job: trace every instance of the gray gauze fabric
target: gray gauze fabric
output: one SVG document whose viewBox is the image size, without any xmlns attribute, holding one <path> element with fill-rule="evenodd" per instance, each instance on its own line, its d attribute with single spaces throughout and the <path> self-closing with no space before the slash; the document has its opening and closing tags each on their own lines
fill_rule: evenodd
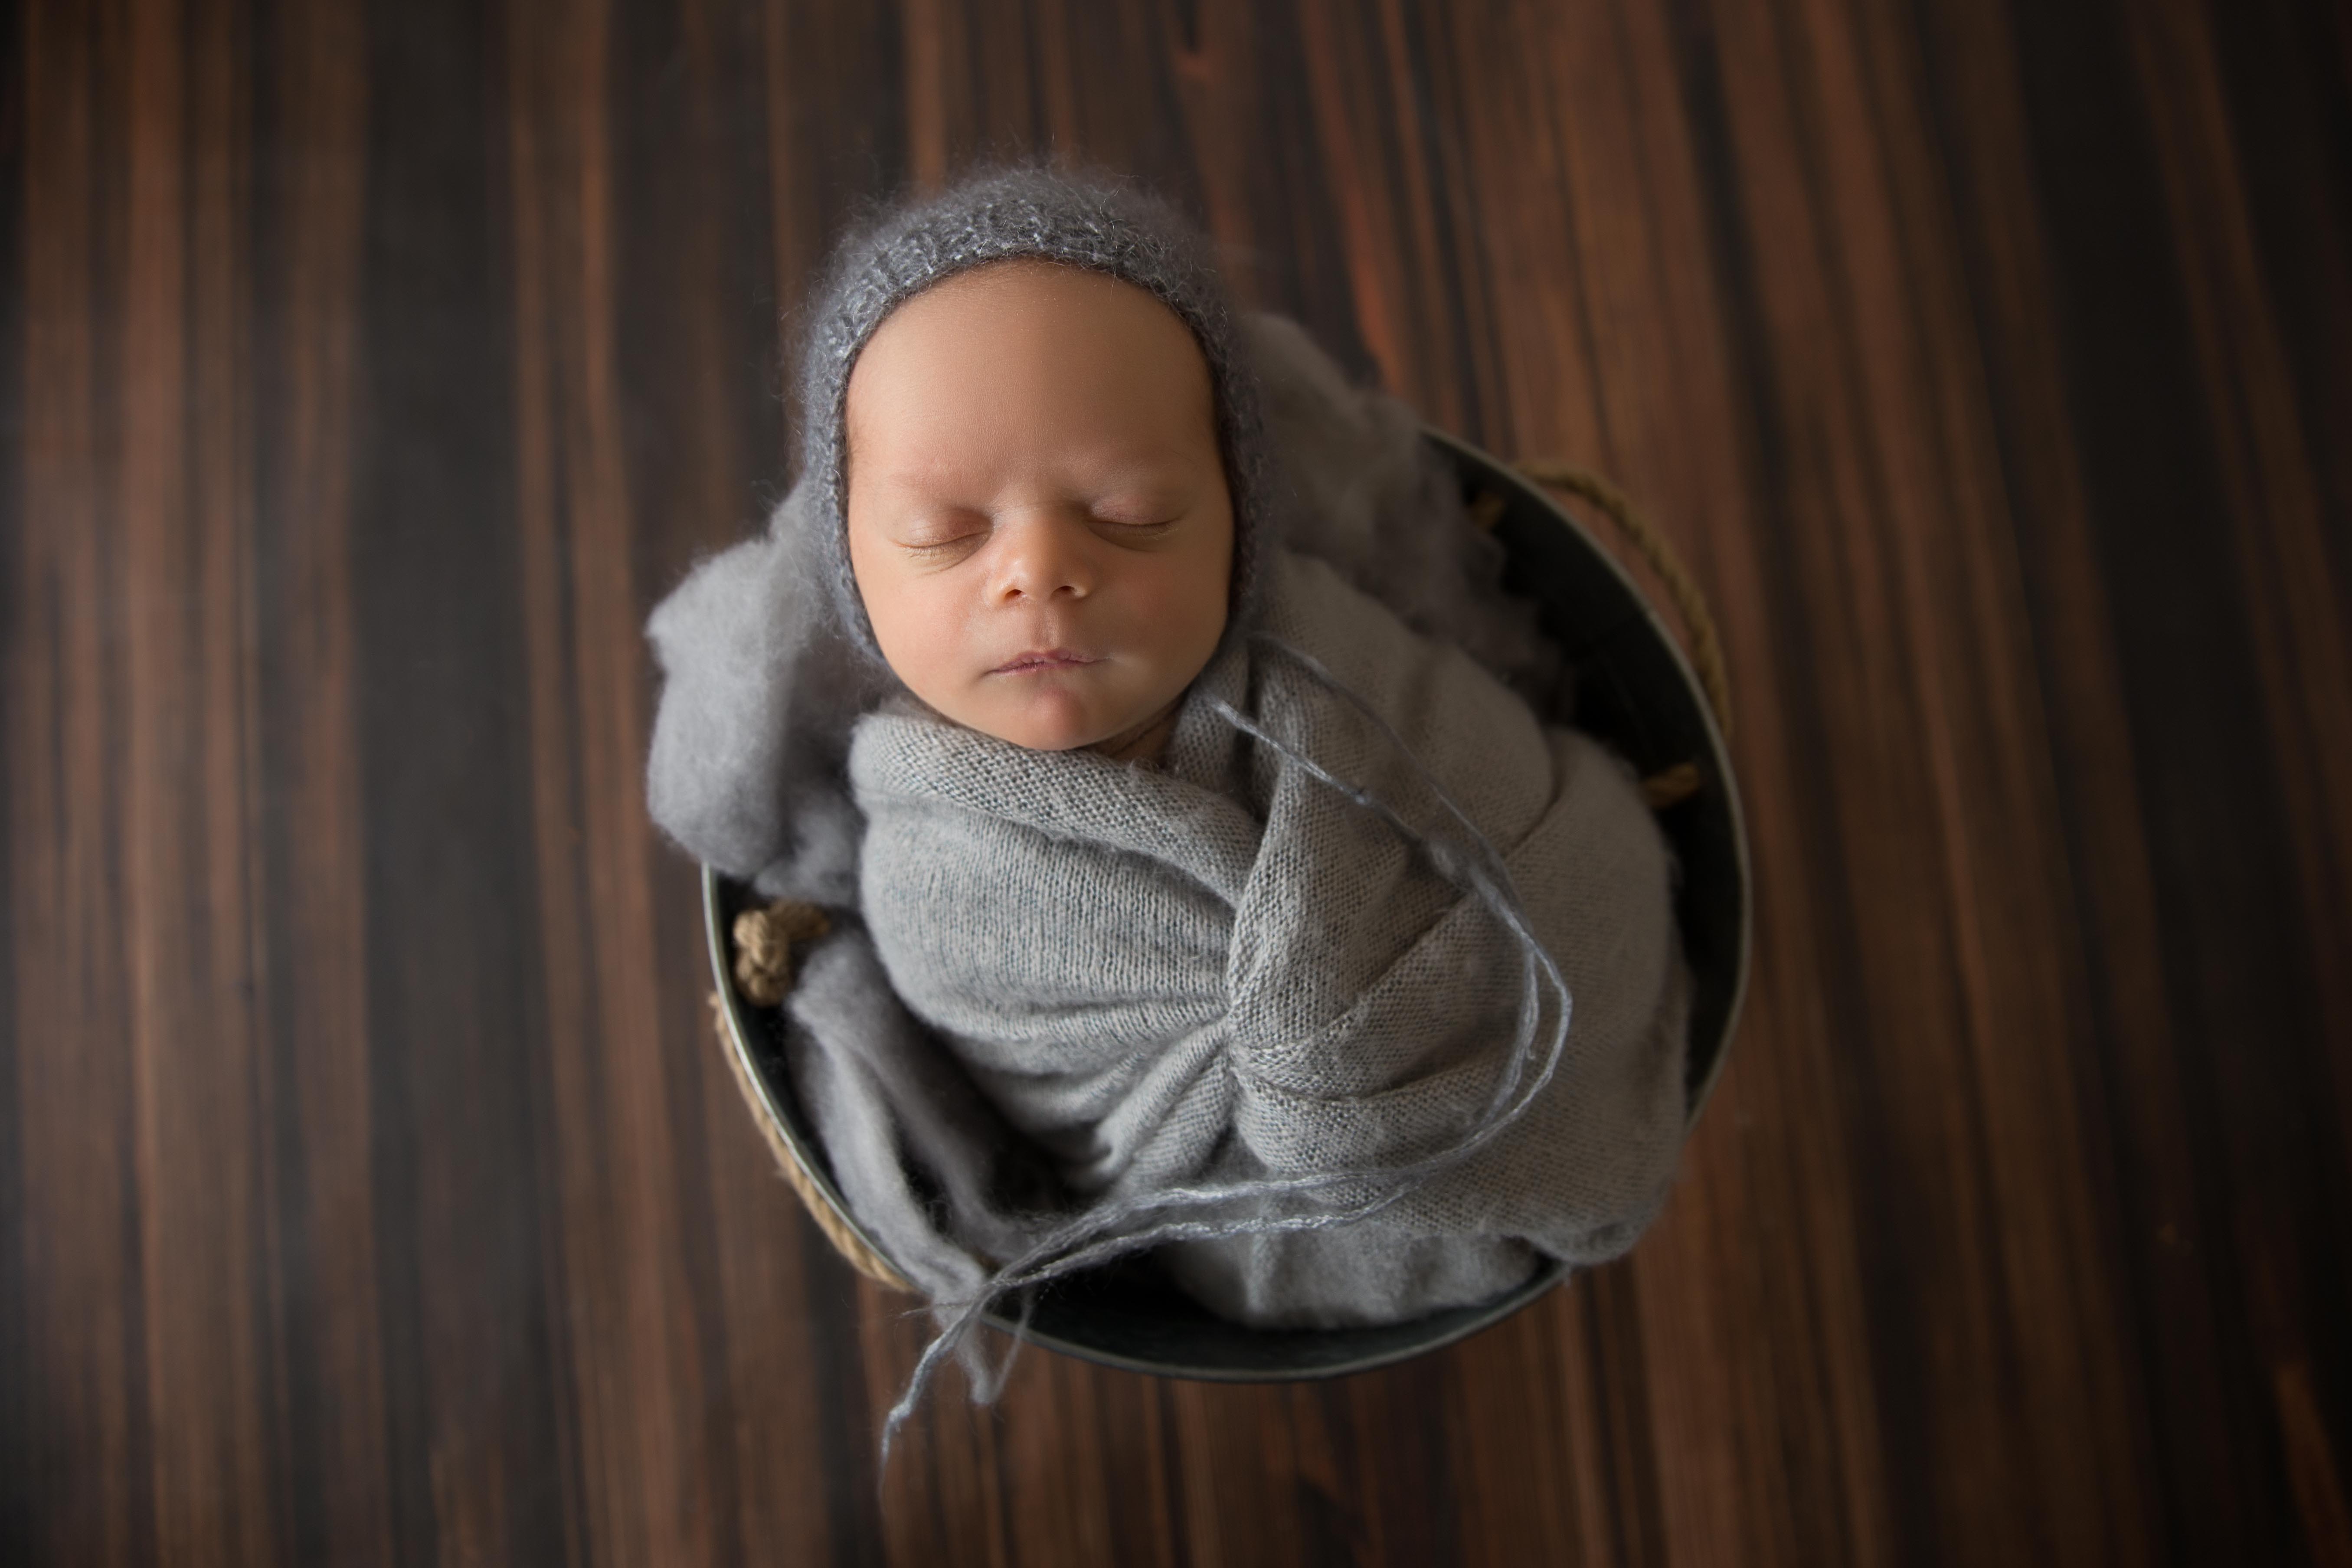
<svg viewBox="0 0 2352 1568">
<path fill-rule="evenodd" d="M 1446 834 L 1441 808 L 1389 738 L 1288 654 L 1258 639 L 1225 650 L 1194 685 L 1160 767 L 1116 763 L 1089 752 L 1029 752 L 895 702 L 856 726 L 850 776 L 866 821 L 860 885 L 869 927 L 896 993 L 938 1033 L 1009 1123 L 1052 1154 L 1066 1184 L 1082 1195 L 1138 1195 L 1176 1184 L 1393 1166 L 1456 1142 L 1486 1102 L 1517 1031 L 1522 950 L 1498 918 L 1391 826 L 1213 710 L 1221 697 L 1296 752 L 1379 796 L 1431 837 Z M 1213 1310 L 1255 1325 L 1321 1325 L 1391 1321 L 1488 1297 L 1527 1277 L 1539 1254 L 1588 1263 L 1622 1251 L 1663 1200 L 1682 1138 L 1686 984 L 1672 916 L 1669 855 L 1632 776 L 1588 739 L 1540 724 L 1523 701 L 1455 647 L 1421 637 L 1320 562 L 1283 552 L 1273 557 L 1264 628 L 1370 703 L 1504 856 L 1537 935 L 1558 960 L 1574 1000 L 1565 1057 L 1546 1092 L 1502 1138 L 1367 1221 L 1331 1230 L 1181 1243 L 1162 1252 L 1178 1280 Z"/>
<path fill-rule="evenodd" d="M 1031 1151 L 937 1034 L 911 1015 L 887 980 L 860 915 L 859 862 L 866 822 L 850 796 L 846 770 L 853 725 L 897 690 L 895 679 L 836 624 L 827 523 L 801 485 L 777 508 L 765 532 L 704 560 L 656 609 L 647 628 L 664 678 L 648 760 L 648 805 L 657 824 L 692 856 L 772 895 L 810 899 L 834 910 L 837 931 L 805 959 L 787 1009 L 787 1056 L 796 1089 L 853 1215 L 917 1286 L 937 1300 L 967 1299 L 987 1270 L 981 1259 L 1019 1253 L 1041 1183 Z M 1493 673 L 1530 689 L 1542 688 L 1557 658 L 1536 634 L 1530 607 L 1498 590 L 1499 549 L 1468 525 L 1446 465 L 1418 439 L 1419 421 L 1394 399 L 1354 387 L 1292 322 L 1255 316 L 1244 323 L 1291 543 L 1395 610 L 1414 629 L 1465 647 Z M 1190 1286 L 1214 1301 L 1276 1288 L 1277 1272 L 1310 1266 L 1325 1296 L 1377 1306 L 1390 1279 L 1412 1269 L 1427 1300 L 1465 1300 L 1527 1263 L 1529 1242 L 1509 1238 L 1458 1247 L 1410 1226 L 1382 1226 L 1380 1246 L 1327 1244 L 1322 1238 L 1227 1243 L 1218 1258 L 1179 1263 Z M 1574 985 L 1612 951 L 1612 935 L 1595 947 L 1564 938 L 1552 947 Z M 1448 767 L 1485 755 L 1496 741 L 1465 731 Z M 1188 715 L 1171 763 L 1195 754 L 1199 719 Z M 1173 1081 L 1182 1064 L 1180 1047 L 1153 1081 Z M 1171 770 L 1197 786 L 1216 769 Z M 1343 1278 L 1351 1268 L 1374 1275 L 1361 1290 Z M 1593 1021 L 1579 994 L 1577 1029 Z"/>
</svg>

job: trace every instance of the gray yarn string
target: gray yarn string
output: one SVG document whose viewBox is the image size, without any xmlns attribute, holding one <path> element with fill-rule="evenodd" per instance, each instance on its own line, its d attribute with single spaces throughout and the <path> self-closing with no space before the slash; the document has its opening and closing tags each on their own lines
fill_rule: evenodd
<svg viewBox="0 0 2352 1568">
<path fill-rule="evenodd" d="M 1003 1362 L 975 1382 L 975 1395 L 985 1401 L 1003 1385 L 1026 1330 L 1037 1287 L 1128 1254 L 1172 1242 L 1303 1232 L 1355 1224 L 1413 1194 L 1429 1180 L 1477 1153 L 1517 1122 L 1550 1082 L 1563 1056 L 1574 1001 L 1556 963 L 1533 931 L 1501 855 L 1389 721 L 1314 657 L 1269 633 L 1256 632 L 1250 640 L 1282 654 L 1370 720 L 1467 837 L 1468 849 L 1419 830 L 1380 796 L 1333 773 L 1219 699 L 1208 704 L 1220 718 L 1387 824 L 1449 879 L 1470 889 L 1521 948 L 1521 996 L 1514 1040 L 1487 1105 L 1461 1139 L 1430 1154 L 1394 1166 L 1339 1170 L 1206 1186 L 1171 1187 L 1100 1205 L 1057 1226 L 1003 1266 L 967 1301 L 936 1303 L 954 1312 L 922 1352 L 901 1396 L 886 1417 L 880 1446 L 884 1462 L 943 1361 L 960 1348 L 992 1302 L 1013 1290 L 1024 1292 L 1024 1310 Z M 1262 1201 L 1297 1199 L 1368 1182 L 1375 1185 L 1371 1195 L 1331 1208 L 1284 1214 L 1146 1220 L 1170 1210 L 1232 1208 Z M 1559 998 L 1559 1014 L 1548 1043 L 1538 1050 L 1536 1039 L 1546 986 Z M 1527 1068 L 1538 1055 L 1543 1063 L 1529 1082 Z"/>
<path fill-rule="evenodd" d="M 1519 1028 L 1523 1037 L 1531 1036 L 1540 1002 L 1530 969 L 1539 963 L 1564 1002 L 1559 1035 L 1564 1039 L 1569 993 L 1554 962 L 1530 928 L 1503 858 L 1486 834 L 1465 813 L 1389 721 L 1313 656 L 1273 634 L 1262 631 L 1252 634 L 1251 642 L 1275 650 L 1296 662 L 1377 727 L 1392 750 L 1404 758 L 1423 785 L 1454 819 L 1477 853 L 1476 862 L 1462 863 L 1447 842 L 1420 833 L 1385 803 L 1367 791 L 1347 783 L 1270 736 L 1220 700 L 1213 705 L 1229 722 L 1285 755 L 1314 777 L 1380 817 L 1424 853 L 1449 877 L 1469 883 L 1518 942 L 1521 951 L 1523 985 Z M 1488 1116 L 1508 1100 L 1529 1053 L 1516 1044 L 1491 1099 Z M 1549 1069 L 1529 1098 L 1549 1081 Z"/>
</svg>

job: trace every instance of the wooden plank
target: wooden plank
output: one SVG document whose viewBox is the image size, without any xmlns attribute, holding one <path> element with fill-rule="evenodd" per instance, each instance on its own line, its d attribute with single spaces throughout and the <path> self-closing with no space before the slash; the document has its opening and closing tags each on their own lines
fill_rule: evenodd
<svg viewBox="0 0 2352 1568">
<path fill-rule="evenodd" d="M 2095 7 L 1833 0 L 1550 6 L 1529 0 L 916 0 L 884 7 L 756 0 L 585 5 L 33 0 L 11 13 L 0 126 L 0 1561 L 1088 1563 L 2341 1561 L 2352 1422 L 2352 21 L 2308 0 Z M 992 1410 L 948 1378 L 879 1475 L 873 1443 L 928 1324 L 837 1262 L 773 1173 L 709 1038 L 692 870 L 644 819 L 639 777 L 654 699 L 642 621 L 694 558 L 758 526 L 791 471 L 789 356 L 830 244 L 866 203 L 1026 154 L 1132 172 L 1202 217 L 1244 300 L 1297 316 L 1348 365 L 1477 442 L 1599 465 L 1650 506 L 1716 599 L 1733 669 L 1759 898 L 1756 979 L 1738 1045 L 1666 1215 L 1633 1256 L 1448 1352 L 1333 1385 L 1164 1384 L 1029 1352 Z"/>
</svg>

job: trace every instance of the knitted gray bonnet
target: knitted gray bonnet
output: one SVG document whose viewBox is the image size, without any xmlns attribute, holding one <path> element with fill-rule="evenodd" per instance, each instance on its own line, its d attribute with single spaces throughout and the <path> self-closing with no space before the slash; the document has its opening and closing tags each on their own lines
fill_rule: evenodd
<svg viewBox="0 0 2352 1568">
<path fill-rule="evenodd" d="M 845 397 L 852 369 L 874 332 L 898 305 L 952 276 L 995 261 L 1039 259 L 1100 273 L 1146 290 L 1190 327 L 1208 364 L 1234 526 L 1228 636 L 1248 618 L 1268 526 L 1269 471 L 1260 394 L 1204 240 L 1165 204 L 1100 181 L 1033 167 L 971 177 L 934 197 L 895 209 L 843 241 L 812 317 L 802 374 L 802 478 L 840 623 L 866 653 L 880 658 L 854 577 L 845 538 Z"/>
</svg>

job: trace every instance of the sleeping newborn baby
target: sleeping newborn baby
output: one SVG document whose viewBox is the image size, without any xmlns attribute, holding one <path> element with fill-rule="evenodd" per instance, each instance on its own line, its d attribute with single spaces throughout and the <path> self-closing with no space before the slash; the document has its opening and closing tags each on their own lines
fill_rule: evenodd
<svg viewBox="0 0 2352 1568">
<path fill-rule="evenodd" d="M 1622 1252 L 1662 1203 L 1682 1136 L 1686 980 L 1672 917 L 1668 854 L 1626 768 L 1587 739 L 1543 722 L 1507 682 L 1511 628 L 1428 610 L 1432 580 L 1464 577 L 1471 531 L 1405 416 L 1351 392 L 1291 328 L 1237 329 L 1195 239 L 1156 204 L 1067 177 L 1028 171 L 982 179 L 890 216 L 844 247 L 816 314 L 803 379 L 803 473 L 772 536 L 709 561 L 657 612 L 651 629 L 667 675 L 649 780 L 655 815 L 689 850 L 772 892 L 816 896 L 844 916 L 792 999 L 798 1081 L 852 1209 L 935 1299 L 971 1299 L 1006 1260 L 1149 1238 L 1177 1283 L 1213 1310 L 1251 1324 L 1389 1322 L 1488 1298 L 1524 1280 L 1545 1255 L 1583 1264 Z M 1007 1140 L 1042 1152 L 1062 1196 L 1050 1214 L 1009 1205 L 995 1180 Z"/>
</svg>

